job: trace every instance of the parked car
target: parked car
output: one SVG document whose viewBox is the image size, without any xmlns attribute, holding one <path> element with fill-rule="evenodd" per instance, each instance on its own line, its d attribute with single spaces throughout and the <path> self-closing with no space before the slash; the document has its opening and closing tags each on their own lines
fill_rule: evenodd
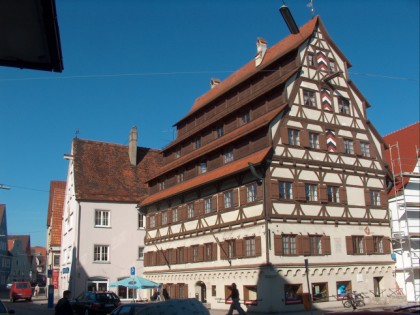
<svg viewBox="0 0 420 315">
<path fill-rule="evenodd" d="M 9 296 L 11 302 L 15 302 L 16 300 L 23 299 L 30 301 L 32 300 L 32 295 L 33 293 L 32 288 L 30 282 L 13 282 L 11 287 Z"/>
<path fill-rule="evenodd" d="M 89 315 L 106 314 L 110 313 L 121 304 L 119 297 L 115 293 L 111 292 L 94 292 L 86 291 L 81 294 L 75 299 L 71 300 L 70 302 L 73 308 L 74 313 L 80 315 Z"/>
<path fill-rule="evenodd" d="M 210 315 L 209 310 L 201 302 L 194 298 L 190 298 L 186 299 L 171 299 L 160 302 L 150 303 L 145 304 L 145 306 L 137 311 L 137 309 L 135 315 L 159 315 L 163 314 L 180 315 Z"/>
<path fill-rule="evenodd" d="M 0 315 L 4 315 L 13 314 L 15 313 L 15 311 L 11 309 L 12 310 L 8 310 L 6 306 L 0 301 Z"/>
<path fill-rule="evenodd" d="M 149 304 L 143 303 L 129 303 L 127 304 L 123 304 L 118 307 L 111 312 L 110 315 L 134 315 L 138 314 L 139 311 L 147 306 Z"/>
</svg>

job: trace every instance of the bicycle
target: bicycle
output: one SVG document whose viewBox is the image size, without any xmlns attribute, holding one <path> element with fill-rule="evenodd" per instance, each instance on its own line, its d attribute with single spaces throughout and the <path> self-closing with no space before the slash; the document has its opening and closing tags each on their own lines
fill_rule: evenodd
<svg viewBox="0 0 420 315">
<path fill-rule="evenodd" d="M 358 293 L 355 291 L 354 290 L 352 295 L 352 293 L 348 293 L 346 297 L 342 302 L 344 307 L 347 308 L 353 307 L 353 309 L 356 309 L 357 307 L 361 307 L 365 306 L 364 297 L 362 293 Z"/>
</svg>

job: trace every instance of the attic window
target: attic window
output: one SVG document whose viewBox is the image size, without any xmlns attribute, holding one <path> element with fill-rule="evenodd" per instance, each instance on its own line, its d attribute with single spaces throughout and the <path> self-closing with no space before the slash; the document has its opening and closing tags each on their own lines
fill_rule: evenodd
<svg viewBox="0 0 420 315">
<path fill-rule="evenodd" d="M 316 65 L 315 66 L 315 61 L 314 54 L 312 53 L 308 53 L 307 58 L 307 62 L 309 67 L 315 67 Z"/>
</svg>

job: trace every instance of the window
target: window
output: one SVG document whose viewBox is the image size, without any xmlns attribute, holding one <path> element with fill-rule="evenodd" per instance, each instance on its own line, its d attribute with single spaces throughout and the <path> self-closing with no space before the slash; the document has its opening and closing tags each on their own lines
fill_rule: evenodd
<svg viewBox="0 0 420 315">
<path fill-rule="evenodd" d="M 206 173 L 207 171 L 207 162 L 201 162 L 199 166 L 199 170 L 200 174 Z"/>
<path fill-rule="evenodd" d="M 192 253 L 192 262 L 198 262 L 199 260 L 199 246 L 197 245 L 195 245 L 191 247 Z"/>
<path fill-rule="evenodd" d="M 195 214 L 194 208 L 194 204 L 192 203 L 191 203 L 187 205 L 187 217 L 189 218 L 193 218 Z"/>
<path fill-rule="evenodd" d="M 303 294 L 302 284 L 286 284 L 284 285 L 285 299 L 285 303 L 286 305 L 291 304 L 301 304 L 302 302 L 302 292 Z"/>
<path fill-rule="evenodd" d="M 165 212 L 162 212 L 161 217 L 162 225 L 166 225 L 168 222 L 168 214 L 165 210 Z"/>
<path fill-rule="evenodd" d="M 305 192 L 306 200 L 309 201 L 316 201 L 318 200 L 317 191 L 317 185 L 311 184 L 305 184 Z"/>
<path fill-rule="evenodd" d="M 338 203 L 339 201 L 339 187 L 335 186 L 327 186 L 328 200 L 329 202 Z"/>
<path fill-rule="evenodd" d="M 184 254 L 184 247 L 180 247 L 178 248 L 177 249 L 177 255 L 178 263 L 185 263 Z"/>
<path fill-rule="evenodd" d="M 249 123 L 251 119 L 250 118 L 250 114 L 251 113 L 247 112 L 243 114 L 241 118 L 241 124 L 243 125 Z"/>
<path fill-rule="evenodd" d="M 144 247 L 138 247 L 138 260 L 143 260 L 144 258 Z"/>
<path fill-rule="evenodd" d="M 354 150 L 353 141 L 348 139 L 344 139 L 344 153 L 349 154 L 354 154 Z"/>
<path fill-rule="evenodd" d="M 299 130 L 292 129 L 288 129 L 288 143 L 291 145 L 298 145 L 300 144 L 299 137 Z"/>
<path fill-rule="evenodd" d="M 337 296 L 337 300 L 342 300 L 346 298 L 347 294 L 347 292 L 352 292 L 352 288 L 351 283 L 350 281 L 339 281 L 341 282 L 336 282 Z"/>
<path fill-rule="evenodd" d="M 336 70 L 336 64 L 334 60 L 330 59 L 329 62 L 329 66 L 330 72 L 335 72 Z"/>
<path fill-rule="evenodd" d="M 60 265 L 60 254 L 53 254 L 53 267 L 58 268 Z"/>
<path fill-rule="evenodd" d="M 108 262 L 109 260 L 109 246 L 107 245 L 95 245 L 94 248 L 94 262 Z"/>
<path fill-rule="evenodd" d="M 349 100 L 348 100 L 344 98 L 340 97 L 341 98 L 338 98 L 339 111 L 340 113 L 349 115 L 350 113 L 350 105 Z"/>
<path fill-rule="evenodd" d="M 150 218 L 150 228 L 154 228 L 156 224 L 155 220 L 155 216 L 153 215 L 151 215 Z"/>
<path fill-rule="evenodd" d="M 227 150 L 224 154 L 224 164 L 226 164 L 232 162 L 234 159 L 233 149 L 231 149 Z"/>
<path fill-rule="evenodd" d="M 312 53 L 308 53 L 307 58 L 307 62 L 309 67 L 315 67 L 315 61 L 314 54 Z"/>
<path fill-rule="evenodd" d="M 172 222 L 177 222 L 178 220 L 178 208 L 174 208 L 173 210 L 172 208 Z"/>
<path fill-rule="evenodd" d="M 227 252 L 228 258 L 235 258 L 236 256 L 236 244 L 235 239 L 231 240 L 227 240 Z"/>
<path fill-rule="evenodd" d="M 279 181 L 279 197 L 280 199 L 291 200 L 293 199 L 293 191 L 292 189 L 293 185 L 291 182 Z"/>
<path fill-rule="evenodd" d="M 251 305 L 258 305 L 258 299 L 257 290 L 257 286 L 245 286 L 243 287 L 244 293 L 244 298 L 243 296 L 244 302 L 244 303 L 246 306 Z"/>
<path fill-rule="evenodd" d="M 382 254 L 384 253 L 383 238 L 382 236 L 374 236 L 373 239 L 373 252 L 376 254 Z"/>
<path fill-rule="evenodd" d="M 232 208 L 233 206 L 233 193 L 232 191 L 228 191 L 224 193 L 224 208 Z"/>
<path fill-rule="evenodd" d="M 213 245 L 210 243 L 204 245 L 204 255 L 205 261 L 212 261 L 213 259 L 213 247 L 212 249 Z"/>
<path fill-rule="evenodd" d="M 195 138 L 194 143 L 194 149 L 197 149 L 201 147 L 201 139 L 202 138 L 199 137 Z"/>
<path fill-rule="evenodd" d="M 217 127 L 216 130 L 215 137 L 218 138 L 222 137 L 224 134 L 224 127 L 225 126 L 221 125 Z"/>
<path fill-rule="evenodd" d="M 256 241 L 255 237 L 251 237 L 253 238 L 246 238 L 245 241 L 245 256 L 248 257 L 255 257 L 256 255 Z"/>
<path fill-rule="evenodd" d="M 363 236 L 354 236 L 352 237 L 353 249 L 353 254 L 364 254 L 364 240 Z"/>
<path fill-rule="evenodd" d="M 145 227 L 144 224 L 144 215 L 140 213 L 138 213 L 138 228 L 140 229 Z"/>
<path fill-rule="evenodd" d="M 369 143 L 365 142 L 361 142 L 360 144 L 361 150 L 361 155 L 364 157 L 370 157 L 370 147 Z"/>
<path fill-rule="evenodd" d="M 321 236 L 317 235 L 311 235 L 309 236 L 310 242 L 310 255 L 316 256 L 321 255 L 323 254 L 322 249 L 322 247 Z"/>
<path fill-rule="evenodd" d="M 251 184 L 246 187 L 247 197 L 247 202 L 249 203 L 256 202 L 257 200 L 257 185 L 255 184 Z"/>
<path fill-rule="evenodd" d="M 165 188 L 165 181 L 163 180 L 159 182 L 159 190 L 164 190 Z"/>
<path fill-rule="evenodd" d="M 320 148 L 319 141 L 319 135 L 317 133 L 309 132 L 309 140 L 310 148 L 313 149 L 318 149 Z"/>
<path fill-rule="evenodd" d="M 177 177 L 177 182 L 180 183 L 184 181 L 184 171 L 180 170 L 179 172 L 178 170 Z"/>
<path fill-rule="evenodd" d="M 378 191 L 370 191 L 370 197 L 371 205 L 374 206 L 379 206 L 381 205 L 380 196 L 380 192 Z"/>
<path fill-rule="evenodd" d="M 204 199 L 204 206 L 205 214 L 207 214 L 211 212 L 212 212 L 212 205 L 213 207 L 212 201 L 212 197 L 209 197 Z"/>
<path fill-rule="evenodd" d="M 181 150 L 177 149 L 179 150 L 176 150 L 175 154 L 175 158 L 180 158 L 181 156 Z"/>
<path fill-rule="evenodd" d="M 282 235 L 282 247 L 283 255 L 287 256 L 291 256 L 296 255 L 296 235 Z"/>
<path fill-rule="evenodd" d="M 329 297 L 328 290 L 328 283 L 324 282 L 326 283 L 313 283 L 312 286 L 313 301 L 316 302 L 326 302 L 329 300 L 328 295 Z"/>
<path fill-rule="evenodd" d="M 110 211 L 106 210 L 95 210 L 95 227 L 109 227 L 110 225 Z"/>
<path fill-rule="evenodd" d="M 316 107 L 316 105 L 315 92 L 313 91 L 307 90 L 303 90 L 303 95 L 304 105 L 307 106 L 312 107 Z"/>
</svg>

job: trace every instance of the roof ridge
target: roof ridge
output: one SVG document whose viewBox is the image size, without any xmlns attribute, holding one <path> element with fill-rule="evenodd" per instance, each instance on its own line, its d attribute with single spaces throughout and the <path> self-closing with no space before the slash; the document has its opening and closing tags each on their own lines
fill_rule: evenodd
<svg viewBox="0 0 420 315">
<path fill-rule="evenodd" d="M 397 130 L 393 131 L 390 133 L 383 136 L 383 138 L 394 134 L 402 131 L 403 130 L 407 129 L 416 125 L 416 124 L 420 124 L 420 121 L 418 121 L 416 122 L 411 124 L 407 126 L 401 128 Z"/>
</svg>

